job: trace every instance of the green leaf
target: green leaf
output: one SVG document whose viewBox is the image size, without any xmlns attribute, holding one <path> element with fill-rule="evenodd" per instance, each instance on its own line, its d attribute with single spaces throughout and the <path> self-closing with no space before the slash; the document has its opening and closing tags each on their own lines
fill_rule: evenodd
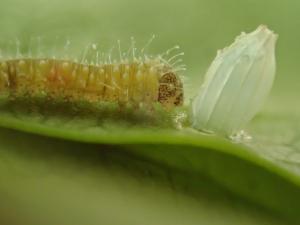
<svg viewBox="0 0 300 225">
<path fill-rule="evenodd" d="M 1 110 L 0 125 L 4 127 L 12 128 L 32 133 L 85 143 L 98 144 L 120 145 L 118 151 L 123 151 L 146 161 L 155 163 L 170 170 L 197 176 L 204 176 L 209 178 L 214 182 L 239 196 L 273 211 L 282 216 L 295 220 L 299 219 L 298 211 L 300 202 L 300 176 L 297 161 L 297 146 L 286 146 L 286 142 L 291 140 L 291 134 L 297 141 L 297 135 L 292 133 L 296 130 L 290 125 L 296 126 L 298 117 L 287 119 L 285 115 L 271 116 L 262 116 L 255 121 L 249 129 L 255 134 L 253 141 L 245 144 L 236 144 L 220 137 L 204 135 L 192 129 L 186 128 L 181 130 L 167 129 L 156 127 L 143 127 L 109 123 L 97 124 L 98 120 L 85 120 L 78 118 L 64 118 L 58 115 L 46 116 L 39 114 L 27 114 L 23 112 Z M 200 190 L 204 181 L 195 179 L 190 186 L 191 180 L 181 180 L 187 186 Z M 35 145 L 36 141 L 31 141 L 31 145 L 38 149 Z M 277 129 L 273 132 L 274 124 L 278 125 Z M 11 142 L 3 145 L 13 147 Z M 172 176 L 177 177 L 176 172 Z M 87 151 L 84 146 L 83 152 Z M 12 138 L 2 138 L 10 140 Z M 87 149 L 92 146 L 87 145 Z M 31 148 L 30 144 L 27 148 Z"/>
<path fill-rule="evenodd" d="M 104 224 L 197 224 L 201 223 L 224 224 L 287 224 L 274 213 L 245 201 L 218 185 L 210 175 L 217 172 L 226 163 L 226 157 L 219 154 L 213 154 L 214 151 L 190 147 L 184 148 L 168 145 L 139 146 L 135 145 L 115 146 L 94 145 L 64 141 L 26 134 L 10 130 L 0 129 L 1 140 L 0 161 L 1 192 L 19 217 L 23 224 L 33 224 L 32 220 L 40 221 L 44 224 L 62 223 L 67 224 Z M 154 153 L 151 158 L 157 157 L 157 163 L 153 163 L 143 152 L 139 152 L 144 158 L 134 157 L 126 151 L 134 150 Z M 229 157 L 228 160 L 232 160 L 239 171 L 242 167 L 238 162 L 243 160 L 235 160 Z M 246 167 L 242 172 L 264 172 L 257 168 L 252 170 Z M 272 183 L 272 176 L 265 172 L 268 180 L 265 184 Z M 176 164 L 177 168 L 165 166 L 170 163 Z M 201 170 L 199 162 L 206 160 Z M 228 181 L 233 180 L 233 174 L 229 174 Z M 253 178 L 253 175 L 245 179 Z M 275 177 L 275 181 L 279 179 Z"/>
</svg>

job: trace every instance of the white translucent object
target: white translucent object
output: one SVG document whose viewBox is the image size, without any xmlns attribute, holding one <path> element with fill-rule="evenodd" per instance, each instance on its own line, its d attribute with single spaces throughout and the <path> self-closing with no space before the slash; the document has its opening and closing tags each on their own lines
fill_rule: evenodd
<svg viewBox="0 0 300 225">
<path fill-rule="evenodd" d="M 206 74 L 203 85 L 201 87 L 198 94 L 193 100 L 192 105 L 193 127 L 199 130 L 210 132 L 219 133 L 229 136 L 240 131 L 255 115 L 261 108 L 269 93 L 272 86 L 276 70 L 275 59 L 275 47 L 277 36 L 265 26 L 261 25 L 254 31 L 248 34 L 242 33 L 231 46 L 219 51 L 216 57 L 210 66 Z"/>
</svg>

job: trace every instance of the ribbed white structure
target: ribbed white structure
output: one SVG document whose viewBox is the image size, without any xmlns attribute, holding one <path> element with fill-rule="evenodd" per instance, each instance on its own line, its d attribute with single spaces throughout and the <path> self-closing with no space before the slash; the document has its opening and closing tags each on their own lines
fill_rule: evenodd
<svg viewBox="0 0 300 225">
<path fill-rule="evenodd" d="M 206 74 L 204 82 L 199 91 L 198 95 L 194 98 L 192 106 L 193 120 L 193 127 L 199 130 L 227 135 L 231 135 L 242 129 L 246 123 L 250 121 L 261 108 L 269 93 L 272 86 L 276 70 L 275 59 L 275 47 L 277 36 L 265 26 L 261 25 L 254 31 L 248 34 L 243 33 L 238 37 L 232 45 L 218 52 L 216 57 L 210 66 Z"/>
</svg>

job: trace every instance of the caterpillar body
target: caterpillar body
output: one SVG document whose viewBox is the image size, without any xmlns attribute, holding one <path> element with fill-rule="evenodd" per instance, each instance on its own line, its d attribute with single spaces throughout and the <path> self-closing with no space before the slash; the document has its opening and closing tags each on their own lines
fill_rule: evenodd
<svg viewBox="0 0 300 225">
<path fill-rule="evenodd" d="M 70 60 L 50 58 L 24 58 L 4 60 L 0 61 L 0 92 L 13 98 L 17 98 L 26 96 L 32 98 L 42 96 L 53 99 L 60 98 L 70 102 L 79 100 L 83 100 L 91 103 L 100 102 L 116 102 L 121 106 L 132 105 L 136 107 L 144 106 L 151 107 L 153 103 L 159 103 L 164 107 L 169 109 L 183 104 L 183 88 L 181 80 L 176 71 L 169 62 L 161 57 L 146 57 L 133 58 L 130 63 L 127 59 L 112 63 L 99 63 L 89 64 Z"/>
</svg>

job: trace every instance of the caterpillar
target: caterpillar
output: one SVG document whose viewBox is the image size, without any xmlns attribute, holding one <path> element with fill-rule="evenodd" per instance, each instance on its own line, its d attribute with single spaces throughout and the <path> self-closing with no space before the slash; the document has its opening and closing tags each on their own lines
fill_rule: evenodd
<svg viewBox="0 0 300 225">
<path fill-rule="evenodd" d="M 107 61 L 99 61 L 99 52 L 95 51 L 95 62 L 88 64 L 86 59 L 79 62 L 75 60 L 51 58 L 37 58 L 29 57 L 10 59 L 5 59 L 0 61 L 0 91 L 2 95 L 6 95 L 13 99 L 24 97 L 33 98 L 43 96 L 46 98 L 57 99 L 59 98 L 69 102 L 86 101 L 90 103 L 103 102 L 116 102 L 122 107 L 129 105 L 136 107 L 144 106 L 150 108 L 155 103 L 159 103 L 165 108 L 169 109 L 174 107 L 183 105 L 183 85 L 178 72 L 184 68 L 175 67 L 171 62 L 184 53 L 180 53 L 173 56 L 168 59 L 164 59 L 163 55 L 154 56 L 145 55 L 136 57 L 136 49 L 133 41 L 131 46 L 132 58 L 125 58 L 119 47 L 120 60 L 112 62 L 109 55 Z M 178 49 L 178 45 L 173 48 L 168 50 L 164 55 L 167 56 L 174 50 Z M 92 50 L 96 50 L 95 44 L 89 46 Z"/>
</svg>

